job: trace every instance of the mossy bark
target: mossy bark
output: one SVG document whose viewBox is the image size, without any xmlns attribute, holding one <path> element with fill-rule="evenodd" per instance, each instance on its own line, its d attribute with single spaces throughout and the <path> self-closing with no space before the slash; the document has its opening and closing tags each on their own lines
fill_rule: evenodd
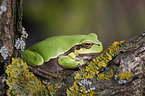
<svg viewBox="0 0 145 96">
<path fill-rule="evenodd" d="M 5 71 L 6 66 L 9 65 L 11 60 L 12 56 L 16 57 L 20 55 L 20 51 L 15 49 L 14 47 L 14 43 L 15 39 L 17 39 L 19 36 L 20 38 L 22 26 L 22 0 L 2 0 L 1 5 L 2 6 L 7 9 L 3 11 L 1 6 L 2 13 L 0 19 L 0 49 L 3 46 L 5 46 L 8 52 L 8 56 L 5 60 L 0 54 L 0 96 L 3 96 L 5 94 L 7 87 L 5 83 L 6 76 Z M 5 1 L 5 5 L 4 3 Z"/>
</svg>

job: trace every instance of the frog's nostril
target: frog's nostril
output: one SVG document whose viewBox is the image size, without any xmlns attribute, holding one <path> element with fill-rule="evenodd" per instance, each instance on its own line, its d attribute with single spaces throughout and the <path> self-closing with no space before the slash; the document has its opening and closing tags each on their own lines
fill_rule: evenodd
<svg viewBox="0 0 145 96">
<path fill-rule="evenodd" d="M 100 44 L 96 44 L 94 45 L 100 46 Z"/>
</svg>

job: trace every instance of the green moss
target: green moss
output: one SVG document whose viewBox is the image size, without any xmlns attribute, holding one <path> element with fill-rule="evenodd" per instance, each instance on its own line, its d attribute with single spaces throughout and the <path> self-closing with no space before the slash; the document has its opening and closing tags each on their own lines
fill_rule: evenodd
<svg viewBox="0 0 145 96">
<path fill-rule="evenodd" d="M 127 80 L 125 79 L 129 80 L 132 75 L 133 74 L 127 71 L 126 71 L 123 73 L 118 74 L 118 80 Z"/>
<path fill-rule="evenodd" d="M 92 78 L 99 73 L 98 69 L 101 67 L 106 67 L 108 62 L 111 60 L 112 60 L 112 56 L 114 56 L 114 51 L 118 50 L 119 48 L 119 44 L 123 43 L 125 41 L 116 42 L 118 41 L 114 42 L 111 46 L 110 44 L 109 48 L 104 51 L 104 53 L 97 57 L 93 59 L 91 59 L 93 60 L 87 63 L 87 67 L 85 69 L 81 69 L 74 77 L 75 79 L 79 79 Z"/>
<path fill-rule="evenodd" d="M 25 63 L 20 59 L 16 58 L 12 58 L 12 63 L 6 67 L 6 71 L 5 71 L 7 74 L 6 84 L 7 84 L 9 88 L 6 93 L 9 96 L 23 96 L 21 95 L 26 96 L 30 96 L 28 95 L 37 96 L 48 96 L 49 94 L 47 89 L 41 82 L 41 81 L 36 78 L 32 72 L 29 72 L 27 64 Z"/>
</svg>

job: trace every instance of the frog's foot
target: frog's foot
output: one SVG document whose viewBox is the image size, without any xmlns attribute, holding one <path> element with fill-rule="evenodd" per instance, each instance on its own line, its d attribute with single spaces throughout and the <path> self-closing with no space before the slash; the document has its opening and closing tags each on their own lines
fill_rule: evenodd
<svg viewBox="0 0 145 96">
<path fill-rule="evenodd" d="M 45 71 L 37 67 L 34 68 L 33 66 L 28 66 L 31 71 L 33 71 L 33 73 L 38 75 L 39 76 L 43 78 L 50 79 L 52 79 L 52 77 L 56 78 L 60 78 L 60 76 L 50 72 Z"/>
</svg>

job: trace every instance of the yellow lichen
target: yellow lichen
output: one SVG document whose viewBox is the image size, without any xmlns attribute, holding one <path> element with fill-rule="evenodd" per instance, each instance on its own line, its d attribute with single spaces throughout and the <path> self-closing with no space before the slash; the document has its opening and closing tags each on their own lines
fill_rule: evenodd
<svg viewBox="0 0 145 96">
<path fill-rule="evenodd" d="M 98 81 L 103 80 L 104 80 L 105 74 L 98 74 L 97 79 Z"/>
<path fill-rule="evenodd" d="M 113 74 L 112 72 L 107 72 L 106 76 L 104 77 L 108 78 L 112 78 Z"/>
<path fill-rule="evenodd" d="M 105 63 L 102 59 L 102 61 L 98 62 L 97 66 L 98 64 L 98 67 L 106 67 L 107 63 L 106 65 L 106 61 Z"/>
<path fill-rule="evenodd" d="M 133 74 L 127 71 L 124 72 L 119 74 L 118 73 L 118 78 L 119 80 L 123 80 L 128 79 L 129 80 L 132 75 Z"/>
<path fill-rule="evenodd" d="M 48 91 L 45 87 L 41 82 L 41 81 L 37 79 L 32 72 L 29 72 L 27 64 L 25 63 L 20 59 L 16 58 L 12 58 L 12 63 L 10 65 L 6 66 L 6 70 L 5 71 L 7 74 L 6 84 L 7 84 L 9 88 L 6 93 L 7 95 L 8 96 L 23 96 L 21 95 L 27 96 L 31 95 L 36 96 L 47 96 L 49 95 Z"/>
<path fill-rule="evenodd" d="M 105 74 L 99 74 L 97 75 L 97 79 L 98 81 L 103 80 L 109 80 L 107 79 L 112 78 L 113 74 L 112 72 L 107 72 L 106 76 Z"/>
<path fill-rule="evenodd" d="M 49 86 L 47 87 L 49 91 L 49 93 L 51 96 L 55 96 L 53 94 L 54 91 L 55 93 L 58 89 L 58 87 L 56 86 Z"/>
</svg>

